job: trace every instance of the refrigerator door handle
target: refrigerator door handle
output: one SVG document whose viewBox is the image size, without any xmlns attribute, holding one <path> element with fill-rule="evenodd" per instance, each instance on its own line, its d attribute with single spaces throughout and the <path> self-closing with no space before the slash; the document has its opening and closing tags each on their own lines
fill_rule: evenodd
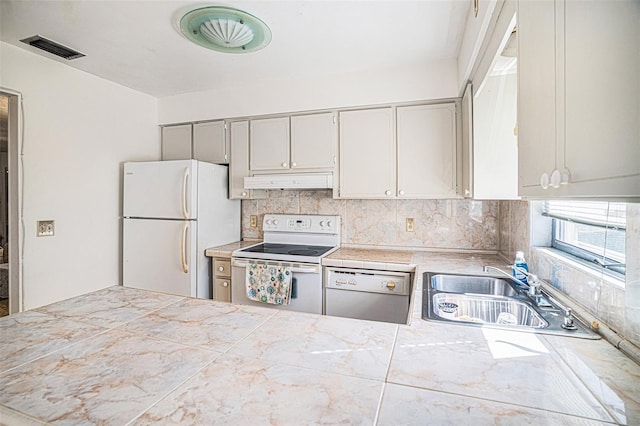
<svg viewBox="0 0 640 426">
<path fill-rule="evenodd" d="M 182 197 L 182 211 L 184 219 L 189 219 L 189 213 L 187 207 L 187 185 L 190 174 L 189 172 L 189 168 L 185 168 L 184 174 L 183 174 Z"/>
<path fill-rule="evenodd" d="M 183 230 L 181 242 L 181 256 L 182 270 L 186 275 L 189 271 L 187 260 L 186 245 L 187 233 L 189 229 L 189 222 L 185 221 L 183 225 Z"/>
</svg>

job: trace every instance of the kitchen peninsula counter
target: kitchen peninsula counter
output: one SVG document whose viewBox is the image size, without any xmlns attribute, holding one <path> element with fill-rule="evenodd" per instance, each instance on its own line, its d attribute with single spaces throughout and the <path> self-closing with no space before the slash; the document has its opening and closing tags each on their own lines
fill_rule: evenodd
<svg viewBox="0 0 640 426">
<path fill-rule="evenodd" d="M 416 311 L 410 326 L 298 313 L 176 296 L 116 286 L 0 319 L 2 354 L 0 361 L 0 424 L 161 424 L 193 425 L 212 424 L 256 425 L 351 424 L 374 425 L 423 424 L 640 424 L 640 367 L 603 340 L 585 340 L 422 321 Z"/>
</svg>

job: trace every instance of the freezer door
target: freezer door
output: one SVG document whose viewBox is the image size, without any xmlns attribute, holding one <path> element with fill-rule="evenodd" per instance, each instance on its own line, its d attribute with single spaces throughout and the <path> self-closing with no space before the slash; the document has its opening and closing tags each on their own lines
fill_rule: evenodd
<svg viewBox="0 0 640 426">
<path fill-rule="evenodd" d="M 123 230 L 123 286 L 193 297 L 197 297 L 197 266 L 195 261 L 197 224 L 193 221 L 134 219 L 124 219 Z"/>
<path fill-rule="evenodd" d="M 170 219 L 195 219 L 197 215 L 197 181 L 198 163 L 193 160 L 179 160 L 175 161 L 141 162 L 128 162 L 124 164 L 123 217 Z"/>
</svg>

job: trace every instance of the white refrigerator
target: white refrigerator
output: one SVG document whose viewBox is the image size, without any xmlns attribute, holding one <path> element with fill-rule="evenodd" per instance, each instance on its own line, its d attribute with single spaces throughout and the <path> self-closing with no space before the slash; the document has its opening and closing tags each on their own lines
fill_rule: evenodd
<svg viewBox="0 0 640 426">
<path fill-rule="evenodd" d="M 123 212 L 123 286 L 201 298 L 212 298 L 212 289 L 209 262 L 205 255 L 206 248 L 240 241 L 241 201 L 228 199 L 228 167 L 191 160 L 176 161 L 128 162 L 124 164 Z"/>
</svg>

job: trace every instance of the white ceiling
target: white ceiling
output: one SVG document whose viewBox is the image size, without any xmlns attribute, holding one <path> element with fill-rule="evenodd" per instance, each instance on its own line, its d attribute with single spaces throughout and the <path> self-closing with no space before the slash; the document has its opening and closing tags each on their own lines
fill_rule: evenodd
<svg viewBox="0 0 640 426">
<path fill-rule="evenodd" d="M 295 78 L 306 78 L 364 70 L 414 66 L 457 57 L 466 18 L 472 2 L 468 0 L 376 1 L 268 1 L 230 1 L 223 3 L 188 1 L 89 1 L 32 1 L 0 0 L 0 37 L 3 41 L 54 59 L 90 73 L 157 97 L 199 91 L 241 86 L 245 84 Z M 273 35 L 272 43 L 261 51 L 240 55 L 220 53 L 191 43 L 177 30 L 177 20 L 189 10 L 211 4 L 236 7 L 259 17 L 271 28 Z M 68 61 L 26 45 L 18 40 L 38 34 L 86 54 L 84 58 Z"/>
</svg>

